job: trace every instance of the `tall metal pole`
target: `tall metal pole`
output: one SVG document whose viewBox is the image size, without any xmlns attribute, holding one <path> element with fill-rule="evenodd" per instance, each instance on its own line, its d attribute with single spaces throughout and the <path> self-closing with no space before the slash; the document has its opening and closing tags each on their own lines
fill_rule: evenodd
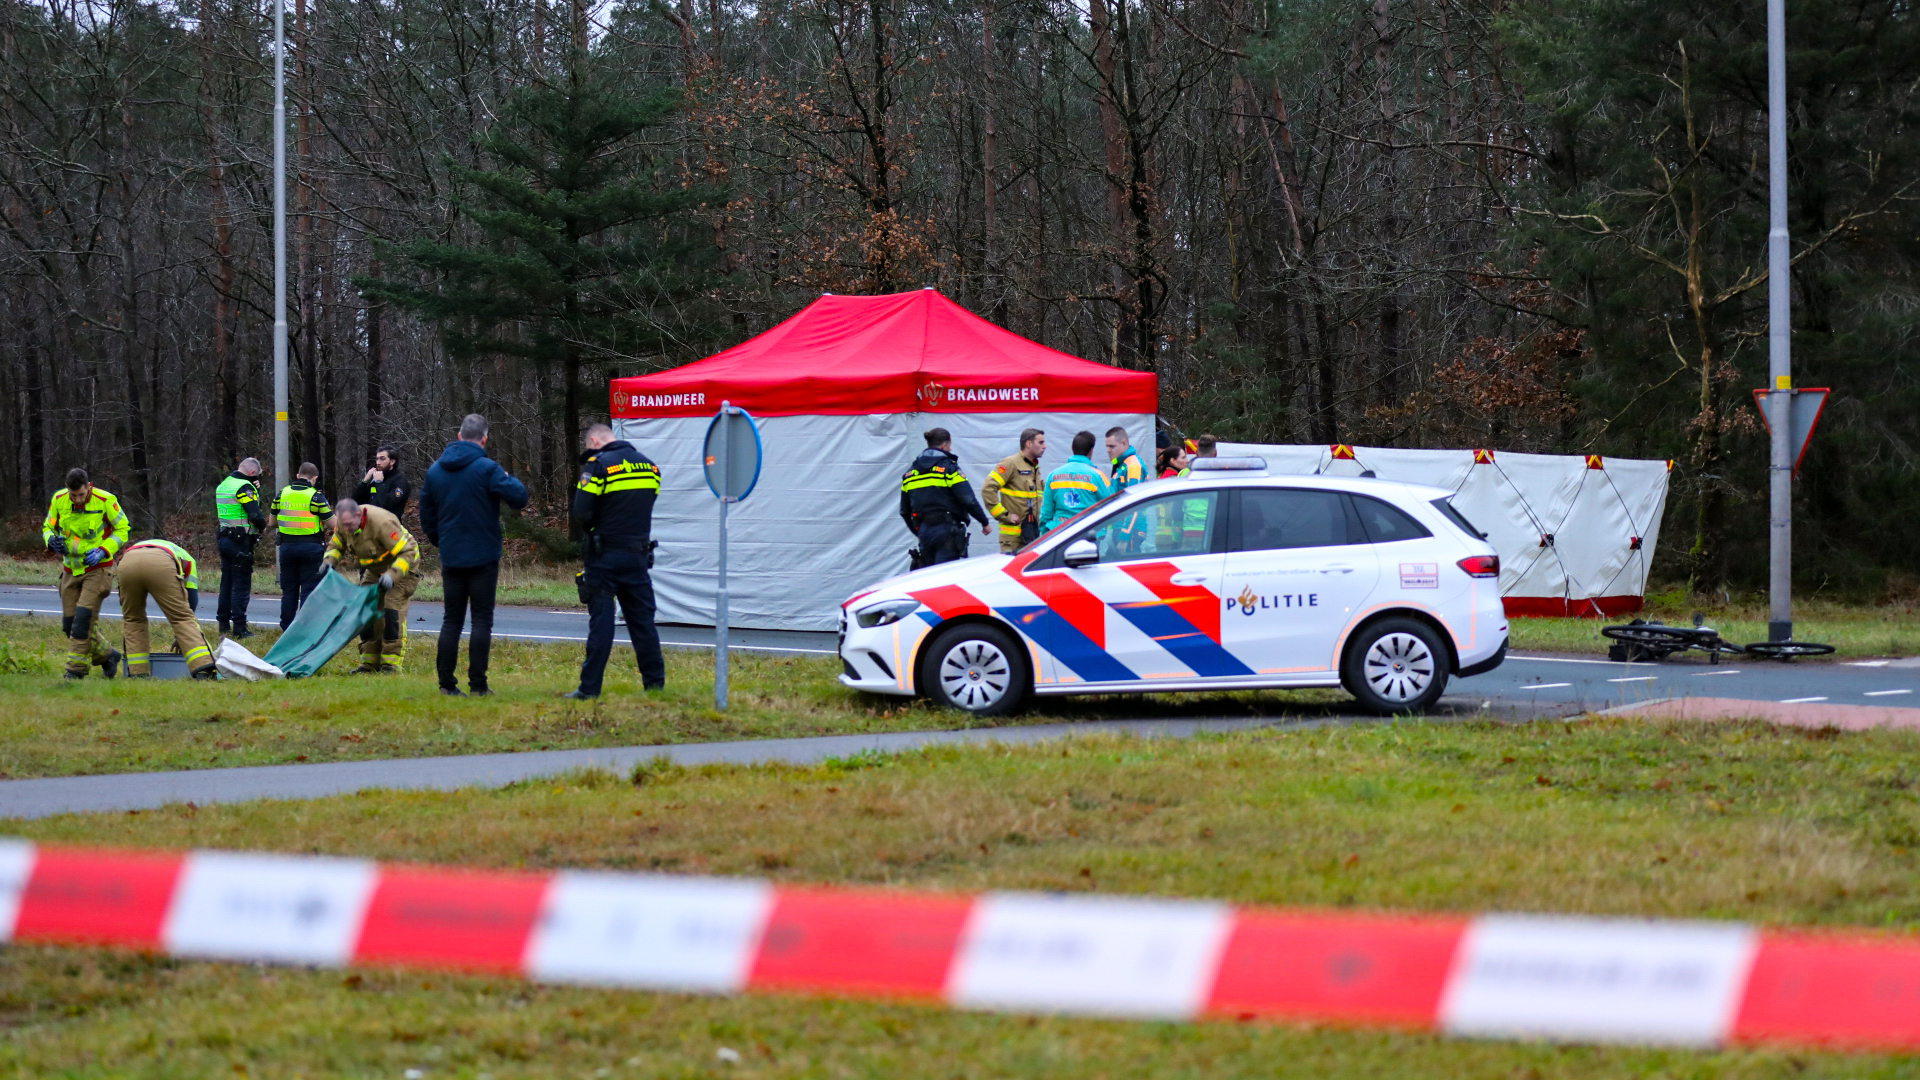
<svg viewBox="0 0 1920 1080">
<path fill-rule="evenodd" d="M 730 430 L 732 410 L 729 403 L 723 401 L 719 424 L 716 470 L 722 480 L 719 504 L 719 523 L 717 565 L 715 672 L 715 709 L 722 711 L 727 710 L 729 697 L 728 678 L 729 599 L 727 579 L 728 565 L 728 511 L 731 500 L 731 477 Z"/>
<path fill-rule="evenodd" d="M 1791 554 L 1792 469 L 1790 259 L 1787 213 L 1787 181 L 1785 0 L 1767 0 L 1770 230 L 1768 236 L 1769 365 L 1770 479 L 1769 640 L 1783 641 L 1792 639 Z"/>
<path fill-rule="evenodd" d="M 284 485 L 290 477 L 287 290 L 286 215 L 286 144 L 284 0 L 274 0 L 274 42 L 273 169 L 274 198 L 273 221 L 274 294 L 273 301 L 274 320 L 273 329 L 275 434 L 274 485 Z"/>
</svg>

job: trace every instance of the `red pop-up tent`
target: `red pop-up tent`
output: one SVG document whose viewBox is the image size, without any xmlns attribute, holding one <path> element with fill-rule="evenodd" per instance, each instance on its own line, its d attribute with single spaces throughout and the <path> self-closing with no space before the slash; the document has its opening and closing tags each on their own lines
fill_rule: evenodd
<svg viewBox="0 0 1920 1080">
<path fill-rule="evenodd" d="M 923 429 L 944 426 L 976 491 L 995 462 L 1016 450 L 1020 430 L 1036 426 L 1049 434 L 1043 470 L 1065 462 L 1073 433 L 1123 427 L 1150 458 L 1157 401 L 1157 376 L 1078 359 L 1005 331 L 929 289 L 881 296 L 824 296 L 775 328 L 715 356 L 658 374 L 612 380 L 611 403 L 615 429 L 663 466 L 663 492 L 655 514 L 655 536 L 661 543 L 655 581 L 662 621 L 710 623 L 715 582 L 716 511 L 702 476 L 699 457 L 707 423 L 724 400 L 746 409 L 761 422 L 766 458 L 758 488 L 730 514 L 729 591 L 738 626 L 831 630 L 839 601 L 875 580 L 904 570 L 912 538 L 897 517 L 898 479 L 923 447 Z M 974 533 L 973 554 L 997 553 L 997 540 Z"/>
</svg>

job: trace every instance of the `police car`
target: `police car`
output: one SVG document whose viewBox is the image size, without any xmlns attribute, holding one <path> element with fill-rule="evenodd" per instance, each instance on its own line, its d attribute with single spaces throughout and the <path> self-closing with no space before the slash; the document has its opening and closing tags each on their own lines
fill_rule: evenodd
<svg viewBox="0 0 1920 1080">
<path fill-rule="evenodd" d="M 1142 484 L 1102 501 L 1014 554 L 957 560 L 890 579 L 846 600 L 839 615 L 843 684 L 870 693 L 916 696 L 979 715 L 1002 715 L 1021 708 L 1032 695 L 1344 686 L 1368 711 L 1421 712 L 1438 701 L 1450 677 L 1488 672 L 1504 660 L 1508 638 L 1496 552 L 1440 489 L 1364 478 L 1269 475 L 1258 458 L 1200 458 L 1188 476 Z"/>
</svg>

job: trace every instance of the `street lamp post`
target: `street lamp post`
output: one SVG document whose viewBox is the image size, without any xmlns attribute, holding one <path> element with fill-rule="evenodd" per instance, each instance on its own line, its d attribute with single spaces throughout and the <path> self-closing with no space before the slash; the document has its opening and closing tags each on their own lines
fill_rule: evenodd
<svg viewBox="0 0 1920 1080">
<path fill-rule="evenodd" d="M 1787 184 L 1785 0 L 1767 0 L 1768 124 L 1770 226 L 1768 240 L 1769 381 L 1767 399 L 1770 421 L 1769 640 L 1784 641 L 1792 639 L 1791 553 L 1793 445 L 1790 319 L 1790 254 L 1787 221 Z"/>
</svg>

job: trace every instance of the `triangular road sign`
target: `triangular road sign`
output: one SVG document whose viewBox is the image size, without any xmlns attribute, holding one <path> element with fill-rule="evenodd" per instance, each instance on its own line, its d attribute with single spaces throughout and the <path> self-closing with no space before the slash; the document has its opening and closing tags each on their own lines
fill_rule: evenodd
<svg viewBox="0 0 1920 1080">
<path fill-rule="evenodd" d="M 1790 435 L 1793 454 L 1793 473 L 1797 477 L 1811 436 L 1830 392 L 1828 388 L 1804 388 L 1789 391 Z M 1771 391 L 1756 388 L 1753 392 L 1757 408 L 1765 425 L 1771 432 L 1771 420 L 1767 406 L 1767 396 Z"/>
</svg>

